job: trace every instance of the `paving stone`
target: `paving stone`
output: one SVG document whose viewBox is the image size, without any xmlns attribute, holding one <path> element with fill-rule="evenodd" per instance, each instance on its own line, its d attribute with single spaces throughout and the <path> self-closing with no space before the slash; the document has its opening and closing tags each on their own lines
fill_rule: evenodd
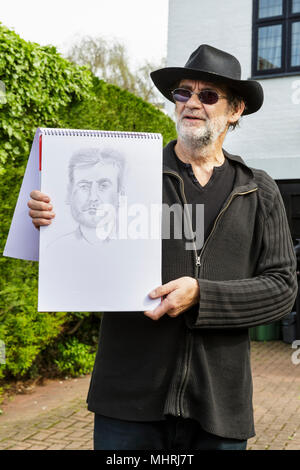
<svg viewBox="0 0 300 470">
<path fill-rule="evenodd" d="M 19 445 L 19 442 L 15 442 L 15 441 L 8 440 L 7 442 L 3 443 L 1 449 L 4 450 L 8 450 L 12 447 L 16 445 Z"/>
<path fill-rule="evenodd" d="M 64 450 L 64 448 L 62 444 L 61 443 L 59 444 L 55 444 L 51 445 L 46 449 L 49 450 Z"/>
<path fill-rule="evenodd" d="M 69 437 L 72 439 L 81 439 L 85 434 L 86 436 L 86 431 L 84 430 L 82 431 L 75 431 L 69 434 Z"/>
<path fill-rule="evenodd" d="M 56 440 L 63 439 L 64 439 L 72 434 L 72 432 L 70 429 L 69 431 L 63 432 L 64 431 L 59 431 L 52 434 L 53 435 L 48 437 L 51 437 Z M 69 438 L 68 440 L 70 440 Z"/>
<path fill-rule="evenodd" d="M 48 450 L 47 449 L 47 447 L 40 445 L 34 445 L 36 444 L 33 445 L 26 450 Z M 27 449 L 23 449 L 25 450 Z"/>
<path fill-rule="evenodd" d="M 20 441 L 24 441 L 32 437 L 36 434 L 36 431 L 34 430 L 28 431 L 24 430 L 18 433 L 14 436 L 14 440 Z"/>
<path fill-rule="evenodd" d="M 24 442 L 17 444 L 14 446 L 10 447 L 9 451 L 10 450 L 28 450 L 33 446 L 29 443 L 25 443 Z"/>
<path fill-rule="evenodd" d="M 71 443 L 64 448 L 67 450 L 79 450 L 81 449 L 81 445 L 80 442 L 73 442 Z"/>
<path fill-rule="evenodd" d="M 73 421 L 68 419 L 69 420 L 65 420 L 61 421 L 61 418 L 59 418 L 60 420 L 56 422 L 55 426 L 54 426 L 56 430 L 61 429 L 67 429 L 68 427 L 72 427 L 73 423 Z"/>
</svg>

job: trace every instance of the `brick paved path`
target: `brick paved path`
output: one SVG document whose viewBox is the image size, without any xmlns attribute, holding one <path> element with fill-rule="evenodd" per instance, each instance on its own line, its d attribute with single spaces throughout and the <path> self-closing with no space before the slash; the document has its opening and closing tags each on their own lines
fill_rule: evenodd
<svg viewBox="0 0 300 470">
<path fill-rule="evenodd" d="M 27 449 L 34 450 L 92 449 L 93 414 L 87 411 L 85 400 L 90 377 L 62 381 L 52 381 L 46 386 L 38 387 L 29 395 L 16 396 L 13 400 L 3 408 L 4 412 L 0 419 L 0 449 L 23 450 Z M 300 364 L 294 365 L 291 360 L 291 355 L 295 350 L 281 341 L 272 341 L 268 342 L 251 342 L 252 369 L 254 384 L 254 407 L 256 436 L 248 441 L 248 449 L 263 450 L 267 449 L 274 450 L 300 450 Z"/>
</svg>

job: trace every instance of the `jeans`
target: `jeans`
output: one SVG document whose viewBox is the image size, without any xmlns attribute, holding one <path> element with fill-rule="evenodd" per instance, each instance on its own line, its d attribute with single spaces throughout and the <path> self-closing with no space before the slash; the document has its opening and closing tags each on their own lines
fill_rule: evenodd
<svg viewBox="0 0 300 470">
<path fill-rule="evenodd" d="M 240 440 L 221 437 L 209 433 L 203 430 L 197 421 L 190 419 L 180 418 L 169 416 L 164 421 L 144 422 L 137 422 L 120 420 L 95 414 L 94 429 L 94 450 L 182 450 L 186 449 L 201 450 L 245 450 L 247 445 L 247 440 Z"/>
</svg>

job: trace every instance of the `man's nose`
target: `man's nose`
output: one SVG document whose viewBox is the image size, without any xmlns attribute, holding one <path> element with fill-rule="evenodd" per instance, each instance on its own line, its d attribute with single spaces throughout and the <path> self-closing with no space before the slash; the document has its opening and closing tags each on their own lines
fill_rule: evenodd
<svg viewBox="0 0 300 470">
<path fill-rule="evenodd" d="M 191 107 L 203 107 L 203 105 L 199 98 L 198 93 L 193 93 L 189 99 L 186 103 L 186 106 Z"/>
<path fill-rule="evenodd" d="M 97 201 L 99 199 L 99 195 L 98 191 L 97 184 L 96 182 L 93 182 L 90 188 L 89 199 L 93 201 Z"/>
</svg>

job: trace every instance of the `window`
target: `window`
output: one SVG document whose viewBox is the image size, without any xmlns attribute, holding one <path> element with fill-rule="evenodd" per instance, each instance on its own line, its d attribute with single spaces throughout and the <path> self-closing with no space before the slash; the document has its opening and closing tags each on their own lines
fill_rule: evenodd
<svg viewBox="0 0 300 470">
<path fill-rule="evenodd" d="M 300 0 L 253 0 L 253 49 L 252 76 L 265 76 L 277 74 L 300 73 Z"/>
</svg>

